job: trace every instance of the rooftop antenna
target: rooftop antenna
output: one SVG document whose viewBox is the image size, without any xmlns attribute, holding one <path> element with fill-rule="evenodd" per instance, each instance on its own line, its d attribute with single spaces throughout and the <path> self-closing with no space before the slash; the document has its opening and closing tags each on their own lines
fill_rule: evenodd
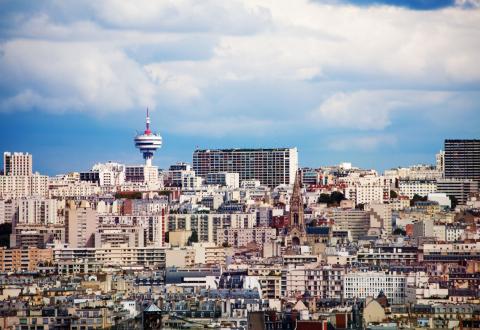
<svg viewBox="0 0 480 330">
<path fill-rule="evenodd" d="M 146 127 L 145 134 L 150 135 L 151 133 L 150 127 L 150 123 L 149 110 L 147 106 L 146 124 Z"/>
</svg>

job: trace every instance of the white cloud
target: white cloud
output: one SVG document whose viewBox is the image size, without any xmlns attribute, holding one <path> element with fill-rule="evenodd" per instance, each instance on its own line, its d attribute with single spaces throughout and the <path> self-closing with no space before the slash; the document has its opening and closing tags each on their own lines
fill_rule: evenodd
<svg viewBox="0 0 480 330">
<path fill-rule="evenodd" d="M 173 1 L 132 1 L 108 0 L 88 2 L 87 10 L 78 10 L 80 17 L 70 14 L 68 21 L 60 19 L 57 13 L 44 10 L 15 20 L 16 24 L 3 33 L 5 41 L 0 46 L 0 85 L 4 91 L 0 111 L 34 108 L 50 111 L 74 110 L 95 113 L 124 111 L 156 105 L 193 129 L 199 126 L 194 122 L 213 122 L 229 127 L 230 121 L 248 132 L 248 124 L 257 127 L 269 127 L 262 112 L 284 120 L 278 109 L 268 109 L 249 95 L 240 95 L 231 102 L 253 99 L 248 114 L 240 113 L 241 105 L 228 103 L 222 94 L 263 93 L 274 99 L 281 84 L 292 86 L 290 90 L 283 88 L 281 93 L 291 93 L 290 99 L 299 98 L 294 110 L 286 114 L 306 125 L 325 123 L 331 126 L 367 130 L 381 130 L 390 126 L 395 118 L 392 114 L 414 108 L 443 106 L 442 102 L 448 99 L 449 93 L 434 90 L 458 90 L 464 87 L 477 88 L 480 81 L 480 67 L 477 62 L 480 57 L 480 10 L 453 8 L 431 11 L 418 11 L 388 6 L 358 7 L 349 5 L 298 0 L 294 6 L 290 0 L 204 1 L 187 0 Z M 155 56 L 139 59 L 133 50 L 182 53 L 182 58 Z M 271 86 L 269 90 L 247 90 L 245 85 Z M 212 42 L 200 45 L 188 41 L 206 37 Z M 458 0 L 458 5 L 475 4 L 477 0 Z M 195 58 L 198 51 L 195 47 L 205 47 L 201 54 L 211 55 Z M 52 6 L 63 7 L 58 12 L 65 12 L 66 7 L 54 1 Z M 312 103 L 319 105 L 311 114 Z"/>
<path fill-rule="evenodd" d="M 352 128 L 362 130 L 383 130 L 389 126 L 392 121 L 392 112 L 397 111 L 416 111 L 420 108 L 431 109 L 442 104 L 446 104 L 452 93 L 442 92 L 404 91 L 380 90 L 363 90 L 349 93 L 340 92 L 334 94 L 328 98 L 316 109 L 310 114 L 312 119 L 319 123 L 328 127 Z"/>
<path fill-rule="evenodd" d="M 0 83 L 5 89 L 10 88 L 12 84 L 18 86 L 17 95 L 12 96 L 12 102 L 16 99 L 22 99 L 21 95 L 25 93 L 38 96 L 27 98 L 32 102 L 42 99 L 54 101 L 60 104 L 63 98 L 65 110 L 71 110 L 67 107 L 74 105 L 74 110 L 102 112 L 109 111 L 121 111 L 154 103 L 154 86 L 139 66 L 120 51 L 106 47 L 86 43 L 66 42 L 61 43 L 57 42 L 30 40 L 15 40 L 2 45 L 1 50 L 3 55 L 0 59 L 0 69 L 3 73 Z M 42 102 L 36 106 L 42 106 L 49 103 Z"/>
<path fill-rule="evenodd" d="M 162 1 L 140 0 L 115 0 L 97 1 L 89 1 L 98 19 L 102 22 L 115 27 L 135 29 L 158 29 L 166 31 L 187 32 L 213 32 L 235 34 L 252 33 L 269 25 L 270 15 L 268 9 L 258 6 L 246 6 L 244 2 L 236 0 L 224 1 L 217 1 L 207 0 L 203 1 L 187 0 L 168 0 Z"/>
<path fill-rule="evenodd" d="M 466 8 L 480 8 L 480 0 L 455 0 L 455 5 Z"/>
</svg>

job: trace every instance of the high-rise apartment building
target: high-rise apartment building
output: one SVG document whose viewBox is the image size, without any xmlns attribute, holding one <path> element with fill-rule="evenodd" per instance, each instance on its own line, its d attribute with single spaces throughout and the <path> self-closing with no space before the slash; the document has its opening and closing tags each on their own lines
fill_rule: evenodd
<svg viewBox="0 0 480 330">
<path fill-rule="evenodd" d="M 195 150 L 193 154 L 193 168 L 196 174 L 204 178 L 210 173 L 227 172 L 239 173 L 240 181 L 254 179 L 259 180 L 261 184 L 273 187 L 283 184 L 293 184 L 298 166 L 298 153 L 297 148 L 276 148 L 272 149 L 229 149 Z"/>
<path fill-rule="evenodd" d="M 70 247 L 74 248 L 93 247 L 94 245 L 94 234 L 97 228 L 97 213 L 95 209 L 92 209 L 87 201 L 82 201 L 78 206 L 74 201 L 70 201 L 68 206 L 65 210 L 65 229 L 66 243 L 68 243 Z"/>
<path fill-rule="evenodd" d="M 28 153 L 24 153 L 16 152 L 13 153 L 9 152 L 4 152 L 3 162 L 4 164 L 4 175 L 17 176 L 32 176 L 32 155 Z"/>
<path fill-rule="evenodd" d="M 444 158 L 445 174 L 445 178 L 453 178 L 472 179 L 480 182 L 480 139 L 460 140 L 454 139 L 456 140 L 445 140 L 445 160 Z"/>
<path fill-rule="evenodd" d="M 18 203 L 18 214 L 16 223 L 21 224 L 35 224 L 42 225 L 53 224 L 57 223 L 57 200 L 54 199 L 38 198 L 29 197 L 31 198 L 22 198 Z"/>
</svg>

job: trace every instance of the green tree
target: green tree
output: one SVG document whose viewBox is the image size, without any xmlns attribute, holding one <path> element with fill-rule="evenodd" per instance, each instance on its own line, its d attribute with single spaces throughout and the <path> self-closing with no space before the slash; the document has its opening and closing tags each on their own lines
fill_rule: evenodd
<svg viewBox="0 0 480 330">
<path fill-rule="evenodd" d="M 391 198 L 393 199 L 398 197 L 398 195 L 396 191 L 392 190 L 390 190 L 390 198 Z"/>
<path fill-rule="evenodd" d="M 317 201 L 319 203 L 323 203 L 330 204 L 331 202 L 331 198 L 329 194 L 323 193 L 321 193 Z"/>
<path fill-rule="evenodd" d="M 427 196 L 423 196 L 423 197 L 417 194 L 415 194 L 410 201 L 410 206 L 415 206 L 416 203 L 420 201 L 425 201 L 427 200 Z"/>
<path fill-rule="evenodd" d="M 406 235 L 406 231 L 400 228 L 396 228 L 393 233 L 395 235 L 407 236 Z"/>
<path fill-rule="evenodd" d="M 168 243 L 169 243 L 169 231 L 165 232 L 165 242 Z"/>
<path fill-rule="evenodd" d="M 190 246 L 193 242 L 194 243 L 198 242 L 198 236 L 197 231 L 193 230 L 191 235 L 189 239 L 188 238 L 188 243 Z"/>
<path fill-rule="evenodd" d="M 333 191 L 330 196 L 331 202 L 333 204 L 340 204 L 341 201 L 345 199 L 344 194 L 338 191 Z"/>
<path fill-rule="evenodd" d="M 8 249 L 10 242 L 10 235 L 12 232 L 12 227 L 11 223 L 5 223 L 0 225 L 0 247 L 7 247 Z"/>
<path fill-rule="evenodd" d="M 451 202 L 451 209 L 454 210 L 458 204 L 458 200 L 455 196 L 451 195 L 450 194 L 449 198 Z"/>
</svg>

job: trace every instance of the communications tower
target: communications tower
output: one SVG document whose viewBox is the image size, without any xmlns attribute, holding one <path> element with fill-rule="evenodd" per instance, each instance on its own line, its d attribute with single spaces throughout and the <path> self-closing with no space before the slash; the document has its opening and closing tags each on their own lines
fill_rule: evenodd
<svg viewBox="0 0 480 330">
<path fill-rule="evenodd" d="M 134 141 L 135 143 L 135 147 L 139 149 L 142 154 L 145 161 L 145 166 L 151 166 L 152 162 L 153 156 L 157 149 L 161 148 L 162 144 L 162 138 L 159 134 L 153 133 L 150 129 L 150 122 L 149 111 L 147 107 L 146 124 L 146 128 L 143 134 L 139 134 L 135 137 Z"/>
</svg>

